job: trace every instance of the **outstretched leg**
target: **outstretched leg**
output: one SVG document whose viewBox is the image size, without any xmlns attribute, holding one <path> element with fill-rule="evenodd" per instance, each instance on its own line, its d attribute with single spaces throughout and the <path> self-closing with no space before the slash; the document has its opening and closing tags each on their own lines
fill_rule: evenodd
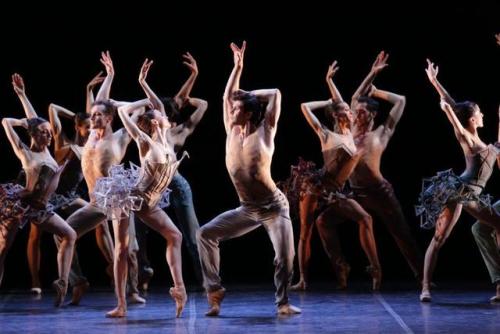
<svg viewBox="0 0 500 334">
<path fill-rule="evenodd" d="M 275 254 L 274 262 L 275 268 L 274 282 L 276 287 L 276 302 L 278 309 L 278 314 L 285 315 L 289 315 L 301 313 L 300 309 L 290 304 L 288 298 L 288 287 L 293 276 L 293 263 L 295 254 L 294 247 L 293 229 L 289 214 L 289 209 L 288 202 L 285 196 L 280 192 L 274 202 L 273 207 L 269 210 L 262 210 L 259 215 L 268 234 L 271 240 Z"/>
<path fill-rule="evenodd" d="M 151 209 L 143 210 L 137 213 L 138 217 L 148 226 L 159 233 L 165 238 L 167 242 L 166 257 L 174 283 L 174 287 L 170 289 L 170 293 L 176 302 L 176 316 L 180 317 L 185 304 L 187 300 L 187 296 L 182 275 L 182 259 L 181 255 L 182 235 L 181 233 L 163 210 L 158 207 Z"/>
<path fill-rule="evenodd" d="M 124 214 L 116 210 L 113 220 L 113 226 L 115 241 L 114 268 L 115 286 L 115 292 L 117 299 L 117 307 L 105 315 L 108 317 L 124 317 L 127 311 L 126 294 L 127 265 L 128 255 L 129 233 L 129 217 L 124 216 Z"/>
<path fill-rule="evenodd" d="M 462 204 L 452 204 L 443 210 L 443 211 L 438 218 L 435 229 L 435 233 L 427 249 L 425 256 L 423 281 L 422 284 L 422 291 L 419 299 L 423 302 L 431 302 L 430 283 L 432 279 L 432 275 L 437 261 L 437 257 L 440 249 L 442 247 L 449 236 L 460 216 L 462 209 Z"/>
<path fill-rule="evenodd" d="M 221 284 L 221 279 L 219 275 L 220 261 L 220 257 L 219 242 L 241 236 L 259 227 L 262 223 L 253 220 L 243 207 L 225 212 L 218 216 L 208 223 L 202 226 L 198 231 L 197 235 L 198 247 L 205 288 L 207 292 L 208 301 L 211 308 L 206 314 L 208 316 L 217 316 L 220 311 L 220 305 L 224 296 L 224 289 Z"/>
</svg>

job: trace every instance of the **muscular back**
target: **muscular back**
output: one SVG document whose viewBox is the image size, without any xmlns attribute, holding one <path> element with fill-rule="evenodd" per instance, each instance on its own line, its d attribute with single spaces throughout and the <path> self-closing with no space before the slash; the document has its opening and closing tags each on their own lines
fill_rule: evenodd
<svg viewBox="0 0 500 334">
<path fill-rule="evenodd" d="M 226 164 L 229 174 L 239 196 L 241 201 L 261 201 L 271 197 L 276 189 L 276 185 L 272 179 L 270 170 L 272 158 L 274 151 L 274 141 L 275 129 L 268 126 L 264 121 L 254 132 L 245 135 L 242 131 L 242 127 L 238 126 L 232 126 L 228 132 L 226 144 Z"/>
</svg>

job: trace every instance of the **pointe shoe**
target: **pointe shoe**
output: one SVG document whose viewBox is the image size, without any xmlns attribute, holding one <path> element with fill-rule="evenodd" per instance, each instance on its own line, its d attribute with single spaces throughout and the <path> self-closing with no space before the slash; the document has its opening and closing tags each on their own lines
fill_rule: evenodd
<svg viewBox="0 0 500 334">
<path fill-rule="evenodd" d="M 292 291 L 306 291 L 307 287 L 307 283 L 303 280 L 300 280 L 297 284 L 290 286 L 289 290 Z"/>
<path fill-rule="evenodd" d="M 32 287 L 30 290 L 31 293 L 35 295 L 41 295 L 42 293 L 42 289 L 39 287 Z"/>
<path fill-rule="evenodd" d="M 499 304 L 500 302 L 500 296 L 498 295 L 496 295 L 490 298 L 490 303 L 495 304 Z"/>
<path fill-rule="evenodd" d="M 220 312 L 221 303 L 225 296 L 225 288 L 221 288 L 217 290 L 212 292 L 208 292 L 207 297 L 210 308 L 205 314 L 207 316 L 218 316 Z"/>
<path fill-rule="evenodd" d="M 301 313 L 301 309 L 297 307 L 290 304 L 279 305 L 277 311 L 278 315 L 290 315 L 299 314 Z"/>
<path fill-rule="evenodd" d="M 114 309 L 106 313 L 106 317 L 111 318 L 121 318 L 125 317 L 127 312 L 126 308 L 122 307 L 117 307 Z"/>
<path fill-rule="evenodd" d="M 79 305 L 80 302 L 82 297 L 88 288 L 89 286 L 89 282 L 87 281 L 83 281 L 73 287 L 72 292 L 72 299 L 70 303 L 70 305 L 75 306 Z"/>
<path fill-rule="evenodd" d="M 426 290 L 424 291 L 422 291 L 420 295 L 420 301 L 423 302 L 427 302 L 425 303 L 431 302 L 431 296 L 430 291 Z"/>
<path fill-rule="evenodd" d="M 349 275 L 351 269 L 350 265 L 346 262 L 338 262 L 335 269 L 336 274 L 338 282 L 336 288 L 339 290 L 345 290 L 347 287 L 347 283 Z"/>
<path fill-rule="evenodd" d="M 146 299 L 142 297 L 137 293 L 133 293 L 129 296 L 128 301 L 131 304 L 144 304 L 146 303 Z"/>
<path fill-rule="evenodd" d="M 56 292 L 56 297 L 54 301 L 54 305 L 55 307 L 59 307 L 63 304 L 67 291 L 67 284 L 64 280 L 60 279 L 53 281 L 52 286 Z"/>
<path fill-rule="evenodd" d="M 170 288 L 169 292 L 172 298 L 175 300 L 176 304 L 176 316 L 178 319 L 181 315 L 185 305 L 187 301 L 187 296 L 186 291 L 184 286 L 180 287 L 174 287 Z"/>
<path fill-rule="evenodd" d="M 372 289 L 373 291 L 377 291 L 380 290 L 381 283 L 382 279 L 382 272 L 380 268 L 377 268 L 372 266 L 368 266 L 366 270 L 372 277 Z"/>
</svg>

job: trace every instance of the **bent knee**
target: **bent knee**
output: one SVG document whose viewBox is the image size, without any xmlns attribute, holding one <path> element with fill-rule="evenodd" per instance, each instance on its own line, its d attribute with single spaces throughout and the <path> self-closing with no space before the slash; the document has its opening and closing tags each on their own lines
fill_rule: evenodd
<svg viewBox="0 0 500 334">
<path fill-rule="evenodd" d="M 76 242 L 77 236 L 76 232 L 72 229 L 70 228 L 65 231 L 63 236 L 62 237 L 63 241 L 68 243 L 73 244 Z"/>
<path fill-rule="evenodd" d="M 182 244 L 183 237 L 181 232 L 179 231 L 175 231 L 170 233 L 168 234 L 170 235 L 166 236 L 167 242 L 174 245 L 178 245 Z"/>
</svg>

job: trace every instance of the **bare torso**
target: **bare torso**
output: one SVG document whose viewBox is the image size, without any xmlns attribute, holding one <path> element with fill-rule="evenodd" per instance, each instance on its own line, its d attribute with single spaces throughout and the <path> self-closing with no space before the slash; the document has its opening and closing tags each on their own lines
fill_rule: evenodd
<svg viewBox="0 0 500 334">
<path fill-rule="evenodd" d="M 367 132 L 364 134 L 357 136 L 355 139 L 356 146 L 363 148 L 363 152 L 357 165 L 353 172 L 349 178 L 351 185 L 359 187 L 367 187 L 380 184 L 384 179 L 384 178 L 380 170 L 381 159 L 387 145 L 381 138 L 382 134 L 381 128 L 377 128 L 376 130 Z"/>
<path fill-rule="evenodd" d="M 271 198 L 276 189 L 276 185 L 272 179 L 270 170 L 272 158 L 274 151 L 274 140 L 275 130 L 268 128 L 263 121 L 262 124 L 252 133 L 245 135 L 241 126 L 232 126 L 228 133 L 226 144 L 226 164 L 229 174 L 239 196 L 240 200 L 252 202 L 265 200 Z"/>
<path fill-rule="evenodd" d="M 111 166 L 119 164 L 123 158 L 130 139 L 126 138 L 129 136 L 123 129 L 114 133 L 110 133 L 100 138 L 99 139 L 95 131 L 92 131 L 87 142 L 84 147 L 81 158 L 83 175 L 87 184 L 91 201 L 94 201 L 93 192 L 97 178 L 108 176 L 108 171 Z"/>
</svg>

